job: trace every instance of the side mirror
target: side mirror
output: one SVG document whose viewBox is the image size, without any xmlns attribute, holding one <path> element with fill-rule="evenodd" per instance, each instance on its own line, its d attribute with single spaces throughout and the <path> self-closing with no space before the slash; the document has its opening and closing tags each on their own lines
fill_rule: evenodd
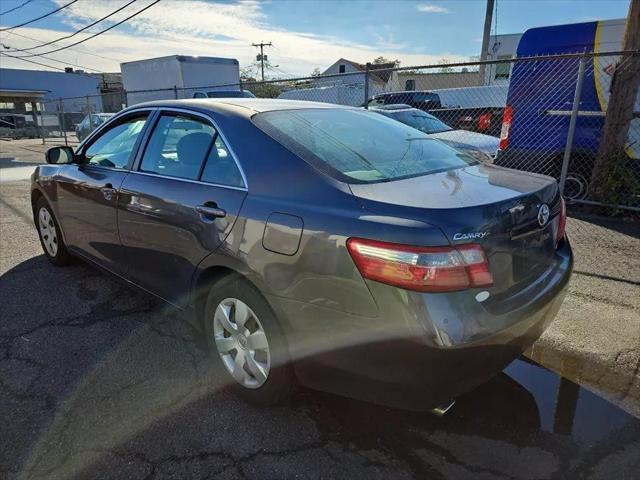
<svg viewBox="0 0 640 480">
<path fill-rule="evenodd" d="M 47 150 L 46 155 L 46 159 L 47 163 L 52 164 L 70 164 L 74 162 L 75 156 L 72 148 L 67 146 L 61 146 L 57 147 L 53 147 Z"/>
</svg>

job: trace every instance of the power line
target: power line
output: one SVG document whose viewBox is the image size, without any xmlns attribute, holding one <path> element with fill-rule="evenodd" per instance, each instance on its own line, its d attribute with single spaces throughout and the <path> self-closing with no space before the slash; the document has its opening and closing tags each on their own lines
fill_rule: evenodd
<svg viewBox="0 0 640 480">
<path fill-rule="evenodd" d="M 112 16 L 121 11 L 130 5 L 136 2 L 138 0 L 131 0 L 126 4 L 119 8 L 113 11 L 107 15 L 80 29 L 67 36 L 60 37 L 54 40 L 36 46 L 23 49 L 14 49 L 10 52 L 22 52 L 29 51 L 53 44 L 62 40 L 68 39 L 94 26 L 98 23 Z"/>
<path fill-rule="evenodd" d="M 42 56 L 42 59 L 54 62 L 68 66 L 73 66 L 81 68 L 86 70 L 90 70 L 99 73 L 105 73 L 90 67 L 88 67 L 71 62 L 63 61 L 55 59 L 50 57 Z M 22 59 L 21 57 L 12 55 L 2 51 L 0 51 L 0 56 L 4 55 L 5 56 L 18 59 Z M 5 44 L 0 44 L 1 46 Z"/>
<path fill-rule="evenodd" d="M 20 56 L 20 58 L 27 58 L 37 56 L 47 55 L 53 53 L 78 45 L 94 38 L 124 23 L 142 13 L 153 6 L 160 2 L 162 0 L 156 0 L 147 6 L 131 15 L 109 27 L 94 34 L 84 39 L 66 46 L 56 49 L 41 53 L 25 55 Z"/>
<path fill-rule="evenodd" d="M 15 56 L 3 53 L 2 52 L 0 56 L 6 56 L 12 58 L 17 59 L 34 64 L 61 71 L 65 71 L 64 69 L 45 64 L 35 61 L 30 60 Z"/>
<path fill-rule="evenodd" d="M 69 50 L 75 51 L 83 54 L 90 55 L 108 60 L 114 61 L 122 64 L 122 60 L 111 57 L 105 56 L 91 52 L 86 51 L 79 49 L 69 48 Z M 37 42 L 41 42 L 41 40 L 22 34 L 11 31 L 6 32 L 6 33 L 28 39 Z"/>
<path fill-rule="evenodd" d="M 48 13 L 36 18 L 22 23 L 14 26 L 0 29 L 0 31 L 5 31 L 10 30 L 24 26 L 30 24 L 47 17 L 54 14 L 67 7 L 77 2 L 79 0 L 72 0 L 72 1 Z"/>
<path fill-rule="evenodd" d="M 8 10 L 4 12 L 0 12 L 0 16 L 3 15 L 5 15 L 21 8 L 25 6 L 30 3 L 31 3 L 32 0 L 26 0 L 21 4 Z"/>
</svg>

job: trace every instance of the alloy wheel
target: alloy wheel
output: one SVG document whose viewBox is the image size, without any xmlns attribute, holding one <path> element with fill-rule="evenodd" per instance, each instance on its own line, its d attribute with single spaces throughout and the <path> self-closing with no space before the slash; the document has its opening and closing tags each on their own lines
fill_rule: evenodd
<svg viewBox="0 0 640 480">
<path fill-rule="evenodd" d="M 214 339 L 218 353 L 224 365 L 234 379 L 243 387 L 253 389 L 261 387 L 266 381 L 269 375 L 271 358 L 268 341 L 263 327 L 258 318 L 248 305 L 236 298 L 226 298 L 219 303 L 214 313 L 213 326 Z"/>
<path fill-rule="evenodd" d="M 58 244 L 56 231 L 53 219 L 47 208 L 41 207 L 38 214 L 39 224 L 39 232 L 46 250 L 51 257 L 55 257 L 58 250 Z"/>
</svg>

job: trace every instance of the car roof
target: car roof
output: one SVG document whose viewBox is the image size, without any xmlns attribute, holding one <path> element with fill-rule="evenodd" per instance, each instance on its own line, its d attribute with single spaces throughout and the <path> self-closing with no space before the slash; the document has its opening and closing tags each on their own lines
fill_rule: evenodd
<svg viewBox="0 0 640 480">
<path fill-rule="evenodd" d="M 300 109 L 353 109 L 356 107 L 351 107 L 326 103 L 296 100 L 278 99 L 250 98 L 199 98 L 197 99 L 171 100 L 146 102 L 134 105 L 131 109 L 147 107 L 162 108 L 160 107 L 175 108 L 191 108 L 202 111 L 207 110 L 216 112 L 235 113 L 240 115 L 249 117 L 256 113 L 271 111 L 293 110 Z"/>
</svg>

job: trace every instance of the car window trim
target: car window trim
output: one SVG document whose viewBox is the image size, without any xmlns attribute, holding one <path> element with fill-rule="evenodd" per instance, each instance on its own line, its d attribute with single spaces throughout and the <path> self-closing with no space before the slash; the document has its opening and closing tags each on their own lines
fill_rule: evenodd
<svg viewBox="0 0 640 480">
<path fill-rule="evenodd" d="M 248 191 L 248 183 L 243 169 L 236 155 L 227 139 L 217 123 L 209 114 L 184 108 L 172 107 L 156 107 L 156 115 L 153 121 L 153 128 L 149 128 L 149 133 L 144 140 L 144 148 L 137 149 L 139 153 L 130 169 L 130 173 L 147 175 L 186 181 L 193 183 L 229 188 L 236 190 Z M 155 174 L 151 172 L 144 172 L 140 171 L 142 156 L 147 147 L 152 131 L 160 117 L 164 112 L 191 115 L 205 120 L 210 123 L 217 133 L 213 138 L 212 149 L 216 139 L 220 137 L 224 143 L 241 175 L 244 184 L 242 187 L 236 186 L 219 184 L 200 180 L 200 176 L 204 170 L 201 168 L 198 179 L 194 180 L 166 175 Z M 204 167 L 208 158 L 208 151 L 207 156 L 201 167 Z"/>
<path fill-rule="evenodd" d="M 135 170 L 131 170 L 128 174 L 146 176 L 159 178 L 201 185 L 215 187 L 224 188 L 234 190 L 247 192 L 249 190 L 245 187 L 242 187 L 215 183 L 189 179 L 162 174 L 158 174 L 150 172 L 146 172 Z"/>
<path fill-rule="evenodd" d="M 133 117 L 142 113 L 147 113 L 147 118 L 142 131 L 136 140 L 132 151 L 133 155 L 131 155 L 125 167 L 121 168 L 85 163 L 79 165 L 85 168 L 97 168 L 111 171 L 130 172 L 138 157 L 141 145 L 146 144 L 146 135 L 149 130 L 149 126 L 154 120 L 154 115 L 158 109 L 146 107 L 138 109 L 128 110 L 116 115 L 93 131 L 76 149 L 77 154 L 83 156 L 88 148 L 94 143 L 102 132 L 111 128 L 111 126 L 116 126 L 122 122 L 125 122 L 128 118 Z"/>
</svg>

